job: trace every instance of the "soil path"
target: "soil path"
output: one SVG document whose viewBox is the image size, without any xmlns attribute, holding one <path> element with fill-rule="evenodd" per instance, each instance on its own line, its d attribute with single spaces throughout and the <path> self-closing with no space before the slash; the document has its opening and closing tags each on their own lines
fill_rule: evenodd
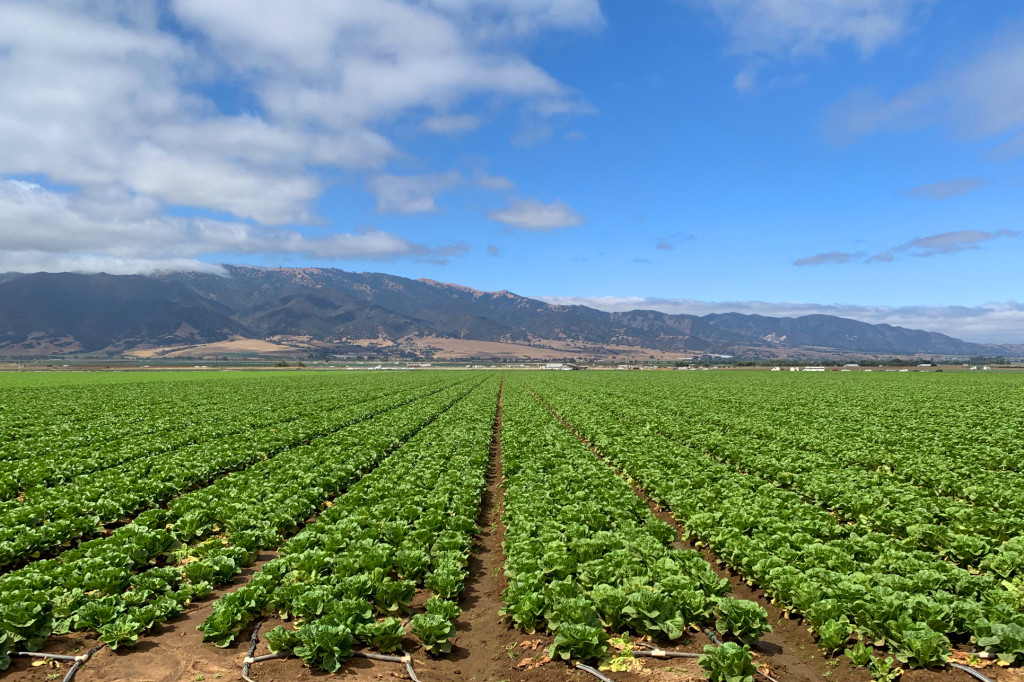
<svg viewBox="0 0 1024 682">
<path fill-rule="evenodd" d="M 505 624 L 499 613 L 502 603 L 502 593 L 506 586 L 502 545 L 504 534 L 502 519 L 504 496 L 502 484 L 501 437 L 504 381 L 499 389 L 490 446 L 490 463 L 478 521 L 478 532 L 469 561 L 469 573 L 461 603 L 462 613 L 456 623 L 458 635 L 450 655 L 434 660 L 420 654 L 413 657 L 416 672 L 423 682 L 438 680 L 475 679 L 481 682 L 509 679 L 510 661 L 505 647 L 517 641 L 517 633 Z"/>
</svg>

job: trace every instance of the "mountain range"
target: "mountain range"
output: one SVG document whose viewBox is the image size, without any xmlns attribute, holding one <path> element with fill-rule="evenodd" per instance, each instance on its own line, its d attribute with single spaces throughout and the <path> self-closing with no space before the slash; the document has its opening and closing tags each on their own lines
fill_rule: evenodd
<svg viewBox="0 0 1024 682">
<path fill-rule="evenodd" d="M 274 354 L 393 354 L 424 357 L 662 357 L 706 353 L 768 357 L 844 355 L 1019 355 L 1022 348 L 965 342 L 942 334 L 867 323 L 826 315 L 779 318 L 731 313 L 700 316 L 643 310 L 613 313 L 582 306 L 555 305 L 503 291 L 485 292 L 454 284 L 382 274 L 315 268 L 267 268 L 224 266 L 224 275 L 193 272 L 166 273 L 152 276 L 60 273 L 0 274 L 0 355 L 43 355 L 56 353 L 211 354 L 247 351 Z"/>
</svg>

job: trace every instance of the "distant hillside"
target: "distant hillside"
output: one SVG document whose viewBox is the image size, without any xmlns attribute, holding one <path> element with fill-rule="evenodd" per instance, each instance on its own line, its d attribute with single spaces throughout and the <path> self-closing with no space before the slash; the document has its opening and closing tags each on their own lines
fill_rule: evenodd
<svg viewBox="0 0 1024 682">
<path fill-rule="evenodd" d="M 639 310 L 614 314 L 583 306 L 554 305 L 506 292 L 483 292 L 457 285 L 374 273 L 354 273 L 336 269 L 228 267 L 226 277 L 203 273 L 173 273 L 153 277 L 38 273 L 29 275 L 0 275 L 0 353 L 121 351 L 150 347 L 180 347 L 242 339 L 260 339 L 327 352 L 367 347 L 426 349 L 444 339 L 504 344 L 513 349 L 546 348 L 569 355 L 604 354 L 649 350 L 661 353 L 705 352 L 777 355 L 799 351 L 879 354 L 992 355 L 1003 347 L 965 342 L 942 334 L 872 324 L 826 315 L 780 318 L 735 313 L 693 316 Z"/>
</svg>

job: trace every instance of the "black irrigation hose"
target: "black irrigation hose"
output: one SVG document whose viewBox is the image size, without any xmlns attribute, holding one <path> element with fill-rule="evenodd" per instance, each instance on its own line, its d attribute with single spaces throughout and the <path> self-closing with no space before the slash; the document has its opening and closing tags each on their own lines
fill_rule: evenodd
<svg viewBox="0 0 1024 682">
<path fill-rule="evenodd" d="M 615 682 L 604 675 L 596 669 L 590 666 L 586 665 L 582 663 L 576 663 L 575 668 L 582 670 L 591 674 L 596 677 L 603 682 Z"/>
<path fill-rule="evenodd" d="M 82 655 L 53 654 L 42 652 L 35 652 L 15 651 L 9 652 L 9 656 L 20 656 L 38 658 L 50 660 L 73 662 L 74 664 L 64 679 L 64 682 L 69 682 L 80 667 L 89 660 L 92 655 L 104 647 L 106 643 L 101 643 Z"/>
<path fill-rule="evenodd" d="M 245 659 L 244 658 L 241 677 L 247 682 L 252 682 L 248 676 L 251 663 L 248 660 L 252 658 L 259 641 L 258 635 L 263 622 L 262 620 L 257 620 L 254 626 L 250 647 Z"/>
<path fill-rule="evenodd" d="M 89 650 L 84 656 L 79 658 L 64 677 L 62 682 L 71 682 L 75 676 L 77 672 L 91 657 L 94 654 L 104 647 L 106 643 L 101 643 Z"/>
<path fill-rule="evenodd" d="M 966 672 L 982 682 L 992 682 L 992 680 L 976 670 L 968 666 L 952 662 L 948 664 L 952 667 Z"/>
</svg>

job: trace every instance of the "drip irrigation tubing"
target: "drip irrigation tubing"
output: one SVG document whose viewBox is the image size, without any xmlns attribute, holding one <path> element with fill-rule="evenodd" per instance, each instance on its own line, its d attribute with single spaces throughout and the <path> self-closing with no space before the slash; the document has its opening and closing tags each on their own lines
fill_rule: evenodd
<svg viewBox="0 0 1024 682">
<path fill-rule="evenodd" d="M 966 672 L 982 682 L 992 682 L 992 680 L 976 670 L 968 666 L 961 664 L 952 662 L 948 664 L 954 668 Z"/>
<path fill-rule="evenodd" d="M 50 654 L 42 652 L 25 652 L 18 651 L 14 652 L 11 652 L 11 655 L 49 659 L 61 661 L 68 661 L 79 662 L 87 659 L 87 655 L 78 656 L 58 654 Z"/>
<path fill-rule="evenodd" d="M 243 661 L 241 678 L 247 682 L 254 682 L 249 676 L 251 665 L 255 663 L 292 657 L 292 655 L 282 652 L 253 657 L 259 642 L 259 631 L 263 621 L 257 621 L 251 639 L 251 643 L 247 654 Z M 417 676 L 412 665 L 411 655 L 403 650 L 401 656 L 388 655 L 369 652 L 357 651 L 351 653 L 352 657 L 359 657 L 379 661 L 400 663 L 404 664 L 409 675 L 413 682 L 421 682 Z M 70 682 L 66 678 L 65 682 Z"/>
<path fill-rule="evenodd" d="M 637 643 L 636 646 L 646 649 L 645 651 L 640 651 L 634 650 L 629 653 L 634 657 L 669 658 L 700 658 L 701 654 L 697 653 L 684 652 L 666 651 L 645 643 Z M 576 663 L 575 667 L 590 673 L 602 680 L 612 681 L 597 670 L 591 667 L 581 663 Z M 967 668 L 968 672 L 974 675 L 983 682 L 994 682 L 978 673 L 972 669 Z M 757 669 L 757 673 L 771 682 L 779 682 L 771 676 Z M 950 664 L 961 669 L 967 667 L 956 664 Z"/>
<path fill-rule="evenodd" d="M 104 642 L 90 649 L 81 660 L 76 661 L 61 682 L 72 682 L 77 672 L 91 657 L 94 654 L 104 647 Z"/>
<path fill-rule="evenodd" d="M 596 677 L 604 682 L 615 682 L 609 678 L 600 672 L 596 669 L 590 666 L 586 665 L 582 663 L 576 663 L 575 668 L 585 671 Z"/>
<path fill-rule="evenodd" d="M 82 655 L 51 654 L 43 652 L 30 652 L 18 651 L 10 652 L 10 656 L 20 656 L 38 658 L 50 660 L 74 662 L 62 682 L 71 682 L 77 672 L 92 656 L 106 645 L 102 642 Z"/>
<path fill-rule="evenodd" d="M 254 626 L 250 647 L 243 663 L 241 676 L 245 682 L 253 682 L 248 676 L 251 663 L 249 659 L 252 658 L 259 641 L 258 635 L 263 622 L 262 620 L 257 620 Z"/>
</svg>

